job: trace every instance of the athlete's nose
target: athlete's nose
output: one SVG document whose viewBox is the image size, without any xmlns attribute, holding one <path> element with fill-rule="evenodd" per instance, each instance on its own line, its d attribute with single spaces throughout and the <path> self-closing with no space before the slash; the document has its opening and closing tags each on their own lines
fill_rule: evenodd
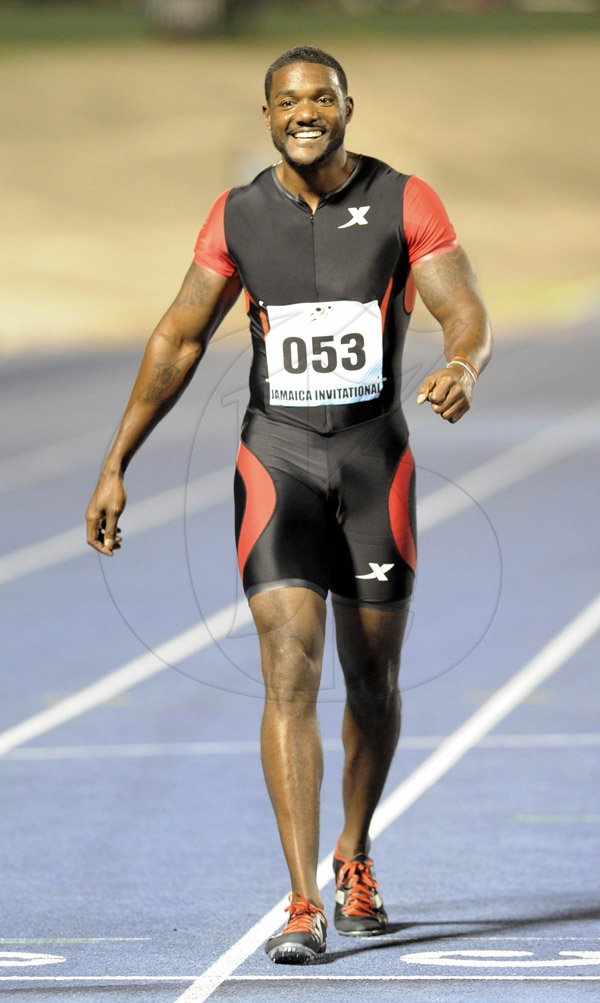
<svg viewBox="0 0 600 1003">
<path fill-rule="evenodd" d="M 317 108 L 308 100 L 303 102 L 299 102 L 296 108 L 295 118 L 298 123 L 305 124 L 313 123 L 319 119 L 319 113 Z"/>
</svg>

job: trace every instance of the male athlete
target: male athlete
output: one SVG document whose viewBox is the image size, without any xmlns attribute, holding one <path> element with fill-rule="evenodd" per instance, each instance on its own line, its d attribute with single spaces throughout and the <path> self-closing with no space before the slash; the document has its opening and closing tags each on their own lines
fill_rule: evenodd
<svg viewBox="0 0 600 1003">
<path fill-rule="evenodd" d="M 470 408 L 473 387 L 492 350 L 489 324 L 471 267 L 436 193 L 420 179 L 401 174 L 378 160 L 346 151 L 343 138 L 354 107 L 342 67 L 330 55 L 312 47 L 297 47 L 282 54 L 266 72 L 264 119 L 282 159 L 246 185 L 228 190 L 216 200 L 200 232 L 193 261 L 176 298 L 150 338 L 126 412 L 87 510 L 88 542 L 101 553 L 111 555 L 121 542 L 117 521 L 126 502 L 122 476 L 135 452 L 191 380 L 211 337 L 243 287 L 254 351 L 250 375 L 250 400 L 243 424 L 235 480 L 236 530 L 240 571 L 259 637 L 265 693 L 261 740 L 262 762 L 291 879 L 289 918 L 281 931 L 270 937 L 265 949 L 273 962 L 304 963 L 325 952 L 327 927 L 317 876 L 322 749 L 316 713 L 323 650 L 327 593 L 332 595 L 338 651 L 348 693 L 344 716 L 343 826 L 334 853 L 336 884 L 334 925 L 341 934 L 366 937 L 386 932 L 387 918 L 370 857 L 369 824 L 381 795 L 400 731 L 399 657 L 415 573 L 414 468 L 400 402 L 402 349 L 416 290 L 442 327 L 447 365 L 425 377 L 416 398 L 451 424 Z"/>
</svg>

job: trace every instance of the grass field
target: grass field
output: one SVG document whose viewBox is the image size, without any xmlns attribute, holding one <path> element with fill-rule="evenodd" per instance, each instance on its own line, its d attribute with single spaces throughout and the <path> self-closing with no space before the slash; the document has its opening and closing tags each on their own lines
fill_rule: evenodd
<svg viewBox="0 0 600 1003">
<path fill-rule="evenodd" d="M 5 210 L 0 240 L 0 351 L 57 344 L 144 338 L 174 293 L 189 260 L 196 232 L 212 199 L 227 186 L 247 180 L 274 159 L 260 115 L 263 68 L 286 46 L 305 39 L 333 50 L 346 67 L 357 108 L 349 134 L 349 147 L 376 155 L 404 171 L 422 175 L 438 188 L 474 261 L 498 327 L 547 322 L 598 309 L 600 281 L 596 167 L 600 152 L 600 138 L 595 127 L 600 79 L 598 41 L 587 15 L 573 15 L 579 33 L 540 32 L 533 46 L 527 33 L 435 37 L 362 34 L 314 25 L 310 38 L 273 18 L 270 36 L 176 42 L 145 36 L 129 10 L 129 39 L 89 42 L 59 42 L 58 25 L 52 46 L 31 39 L 0 48 L 0 128 L 3 140 L 0 180 Z M 5 38 L 18 23 L 15 4 L 1 8 Z M 230 329 L 244 326 L 239 310 L 228 322 Z M 105 33 L 115 12 L 103 11 Z"/>
</svg>

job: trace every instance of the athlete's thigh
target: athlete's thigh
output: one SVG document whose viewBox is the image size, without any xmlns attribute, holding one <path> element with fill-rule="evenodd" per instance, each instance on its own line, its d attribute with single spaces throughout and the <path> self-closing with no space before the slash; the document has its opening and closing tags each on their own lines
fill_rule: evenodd
<svg viewBox="0 0 600 1003">
<path fill-rule="evenodd" d="M 346 442 L 338 436 L 336 463 L 339 499 L 338 512 L 339 533 L 332 593 L 341 601 L 379 605 L 390 608 L 407 605 L 413 590 L 416 565 L 416 538 L 414 461 L 401 425 L 399 431 L 385 418 L 343 432 Z"/>
<path fill-rule="evenodd" d="M 319 454 L 318 442 L 314 444 L 310 435 L 288 426 L 280 428 L 262 419 L 245 424 L 236 467 L 235 484 L 236 535 L 239 566 L 245 592 L 248 598 L 259 592 L 277 587 L 304 587 L 313 589 L 324 599 L 329 588 L 331 561 L 331 554 L 325 479 L 325 466 Z"/>
</svg>

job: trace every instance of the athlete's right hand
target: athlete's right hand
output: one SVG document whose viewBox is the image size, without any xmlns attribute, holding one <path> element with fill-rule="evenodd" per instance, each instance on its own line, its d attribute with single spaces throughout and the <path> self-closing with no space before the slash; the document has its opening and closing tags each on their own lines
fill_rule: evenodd
<svg viewBox="0 0 600 1003">
<path fill-rule="evenodd" d="M 126 504 L 126 494 L 121 474 L 116 473 L 112 474 L 103 471 L 86 510 L 87 536 L 88 544 L 104 555 L 111 556 L 115 550 L 119 549 L 122 539 L 118 525 L 118 520 Z"/>
</svg>

